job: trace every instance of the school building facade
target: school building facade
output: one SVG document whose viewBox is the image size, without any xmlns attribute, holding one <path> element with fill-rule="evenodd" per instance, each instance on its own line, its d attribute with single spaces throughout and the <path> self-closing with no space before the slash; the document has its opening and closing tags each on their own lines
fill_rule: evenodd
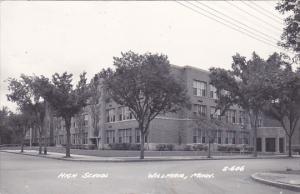
<svg viewBox="0 0 300 194">
<path fill-rule="evenodd" d="M 207 144 L 209 139 L 207 130 L 201 129 L 195 125 L 194 115 L 199 113 L 208 117 L 220 117 L 220 112 L 216 110 L 216 89 L 210 83 L 208 71 L 188 66 L 181 67 L 177 66 L 172 66 L 172 72 L 186 87 L 192 106 L 190 110 L 185 109 L 178 112 L 157 116 L 150 125 L 149 132 L 146 137 L 145 142 L 146 149 L 154 150 L 158 144 L 173 144 L 176 148 L 182 145 Z M 74 145 L 96 145 L 98 149 L 108 148 L 113 144 L 123 143 L 134 144 L 139 144 L 141 140 L 140 132 L 136 121 L 128 108 L 117 104 L 106 96 L 99 86 L 99 91 L 101 94 L 99 98 L 99 123 L 97 132 L 92 126 L 92 117 L 90 107 L 85 107 L 79 116 L 72 118 L 71 131 L 71 143 Z M 216 130 L 214 141 L 213 145 L 242 145 L 253 146 L 253 133 L 250 126 L 248 117 L 243 109 L 237 106 L 232 106 L 221 119 L 228 123 L 232 123 L 230 128 Z M 281 153 L 286 152 L 287 139 L 283 130 L 278 124 L 267 118 L 261 117 L 259 124 L 257 143 L 258 150 L 262 152 L 272 152 Z M 52 117 L 50 113 L 46 120 L 46 125 L 49 127 L 48 134 L 50 144 L 55 145 L 64 145 L 66 142 L 66 132 L 64 122 L 61 118 Z M 298 145 L 300 140 L 300 134 L 297 130 L 292 144 Z"/>
</svg>

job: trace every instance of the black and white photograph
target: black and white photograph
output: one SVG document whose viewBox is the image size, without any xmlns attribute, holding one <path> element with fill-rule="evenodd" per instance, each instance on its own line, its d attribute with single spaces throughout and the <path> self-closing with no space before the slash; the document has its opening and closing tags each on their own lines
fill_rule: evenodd
<svg viewBox="0 0 300 194">
<path fill-rule="evenodd" d="M 60 1 L 31 0 L 27 1 L 0 0 L 0 194 L 293 194 L 300 193 L 300 0 L 196 0 L 192 1 L 174 0 L 158 1 L 154 0 Z"/>
</svg>

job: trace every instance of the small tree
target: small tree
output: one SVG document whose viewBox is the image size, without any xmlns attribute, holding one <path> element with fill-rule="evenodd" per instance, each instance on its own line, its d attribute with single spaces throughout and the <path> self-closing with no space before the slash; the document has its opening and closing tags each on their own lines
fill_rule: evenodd
<svg viewBox="0 0 300 194">
<path fill-rule="evenodd" d="M 290 63 L 284 60 L 282 55 L 275 53 L 268 59 L 268 63 L 273 67 L 272 72 L 268 73 L 268 78 L 271 80 L 270 85 L 270 94 L 272 98 L 270 100 L 266 105 L 264 111 L 267 115 L 276 120 L 280 123 L 284 130 L 288 138 L 288 147 L 289 151 L 288 153 L 289 157 L 292 157 L 292 137 L 297 126 L 299 127 L 300 121 L 300 72 L 294 72 Z"/>
<path fill-rule="evenodd" d="M 193 116 L 195 117 L 193 118 L 195 127 L 200 131 L 200 130 L 203 131 L 208 139 L 208 153 L 207 157 L 210 158 L 211 158 L 211 144 L 214 143 L 217 136 L 218 131 L 222 130 L 223 129 L 231 129 L 235 127 L 232 124 L 224 122 L 221 118 L 211 117 L 210 119 L 206 116 L 200 113 Z"/>
<path fill-rule="evenodd" d="M 45 116 L 45 102 L 40 93 L 42 88 L 44 88 L 45 84 L 41 84 L 43 83 L 47 81 L 46 79 L 39 79 L 44 81 L 44 82 L 40 82 L 35 79 L 34 78 L 34 77 L 27 76 L 22 74 L 20 80 L 19 80 L 12 78 L 8 78 L 9 84 L 8 88 L 10 92 L 11 93 L 7 95 L 9 101 L 16 102 L 18 106 L 21 111 L 30 112 L 35 118 L 35 122 L 33 122 L 37 125 L 39 133 L 39 153 L 40 155 L 42 151 L 41 138 L 46 135 L 45 134 L 43 123 Z M 46 155 L 46 144 L 44 141 L 44 152 Z M 45 142 L 46 138 L 44 137 Z"/>
<path fill-rule="evenodd" d="M 13 129 L 17 139 L 18 139 L 21 144 L 21 152 L 24 152 L 24 142 L 26 134 L 26 133 L 32 126 L 35 121 L 35 117 L 33 116 L 32 111 L 31 109 L 27 109 L 23 108 L 22 112 L 18 114 L 11 113 L 9 117 L 9 124 Z"/>
<path fill-rule="evenodd" d="M 144 159 L 144 147 L 145 137 L 149 132 L 149 127 L 151 122 L 157 115 L 170 112 L 175 112 L 186 106 L 189 101 L 184 88 L 173 76 L 170 69 L 170 64 L 166 55 L 162 55 L 147 53 L 142 55 L 129 51 L 131 52 L 122 53 L 122 57 L 114 57 L 114 64 L 116 70 L 109 69 L 101 71 L 101 76 L 104 80 L 104 86 L 111 98 L 117 103 L 121 105 L 126 106 L 129 108 L 137 122 L 141 133 L 141 146 L 140 159 Z"/>
<path fill-rule="evenodd" d="M 254 155 L 256 158 L 257 154 L 256 143 L 258 123 L 260 115 L 262 114 L 262 108 L 266 103 L 269 97 L 269 93 L 266 89 L 266 85 L 271 81 L 266 78 L 264 72 L 268 71 L 269 66 L 267 66 L 265 61 L 258 56 L 257 54 L 253 53 L 252 59 L 246 61 L 246 58 L 241 56 L 238 54 L 233 57 L 232 70 L 227 70 L 219 68 L 210 68 L 211 73 L 210 75 L 211 83 L 217 88 L 217 92 L 219 95 L 218 106 L 222 111 L 221 115 L 223 115 L 228 108 L 233 105 L 236 104 L 243 108 L 248 114 L 250 118 L 250 123 L 254 133 Z M 228 91 L 225 94 L 224 91 Z"/>
<path fill-rule="evenodd" d="M 86 73 L 80 74 L 80 79 L 74 90 L 72 83 L 72 75 L 66 72 L 61 75 L 55 73 L 52 77 L 52 83 L 49 82 L 45 88 L 41 91 L 43 96 L 51 105 L 55 110 L 57 116 L 63 118 L 65 122 L 66 126 L 67 137 L 66 150 L 66 157 L 70 157 L 71 136 L 70 132 L 71 122 L 71 118 L 81 111 L 83 107 L 87 106 L 87 100 L 90 95 L 87 88 L 86 77 L 85 78 Z"/>
</svg>

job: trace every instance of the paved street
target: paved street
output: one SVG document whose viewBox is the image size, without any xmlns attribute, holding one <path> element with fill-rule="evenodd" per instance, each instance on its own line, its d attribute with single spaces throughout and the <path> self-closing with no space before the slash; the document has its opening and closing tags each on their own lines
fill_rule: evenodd
<svg viewBox="0 0 300 194">
<path fill-rule="evenodd" d="M 1 169 L 0 174 L 0 194 L 17 194 L 21 193 L 36 194 L 65 194 L 69 193 L 76 194 L 88 194 L 92 193 L 103 194 L 171 194 L 181 193 L 186 194 L 192 193 L 203 194 L 209 193 L 222 194 L 254 194 L 277 194 L 292 194 L 297 192 L 291 191 L 270 186 L 255 182 L 249 176 L 255 172 L 284 170 L 288 168 L 300 170 L 300 159 L 267 159 L 233 160 L 189 161 L 155 162 L 106 163 L 94 162 L 84 162 L 64 161 L 23 155 L 0 152 Z M 226 166 L 230 167 L 234 165 L 240 167 L 245 166 L 244 170 L 238 171 L 222 170 Z M 153 175 L 151 178 L 149 174 Z"/>
</svg>

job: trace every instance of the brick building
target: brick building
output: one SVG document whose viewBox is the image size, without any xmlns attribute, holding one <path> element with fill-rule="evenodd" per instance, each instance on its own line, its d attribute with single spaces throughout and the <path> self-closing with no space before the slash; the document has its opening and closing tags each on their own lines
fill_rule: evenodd
<svg viewBox="0 0 300 194">
<path fill-rule="evenodd" d="M 177 113 L 171 113 L 157 116 L 151 123 L 149 132 L 145 140 L 147 149 L 155 149 L 156 144 L 172 144 L 176 146 L 198 143 L 207 144 L 208 142 L 207 131 L 198 129 L 194 124 L 193 116 L 200 113 L 208 117 L 219 117 L 219 112 L 215 111 L 216 103 L 216 89 L 210 84 L 208 71 L 188 66 L 181 67 L 177 66 L 172 66 L 172 73 L 185 85 L 192 104 L 192 110 L 182 110 Z M 71 143 L 74 145 L 90 144 L 97 145 L 98 148 L 107 148 L 109 144 L 120 143 L 140 144 L 140 132 L 137 123 L 127 107 L 121 106 L 105 96 L 105 92 L 99 88 L 100 95 L 98 104 L 99 110 L 99 131 L 94 130 L 92 124 L 92 116 L 90 107 L 84 108 L 80 114 L 72 119 L 71 130 Z M 250 127 L 248 117 L 243 110 L 237 106 L 232 106 L 221 119 L 232 124 L 232 128 L 216 130 L 215 145 L 253 145 L 253 136 Z M 273 124 L 267 118 L 263 117 L 260 122 L 261 127 L 258 131 L 257 145 L 259 150 L 263 152 L 286 152 L 286 138 L 284 132 L 281 127 Z M 61 118 L 50 118 L 46 119 L 51 130 L 49 139 L 56 145 L 62 145 L 66 143 L 66 134 L 64 122 Z M 294 144 L 300 144 L 300 132 L 296 131 Z"/>
</svg>

